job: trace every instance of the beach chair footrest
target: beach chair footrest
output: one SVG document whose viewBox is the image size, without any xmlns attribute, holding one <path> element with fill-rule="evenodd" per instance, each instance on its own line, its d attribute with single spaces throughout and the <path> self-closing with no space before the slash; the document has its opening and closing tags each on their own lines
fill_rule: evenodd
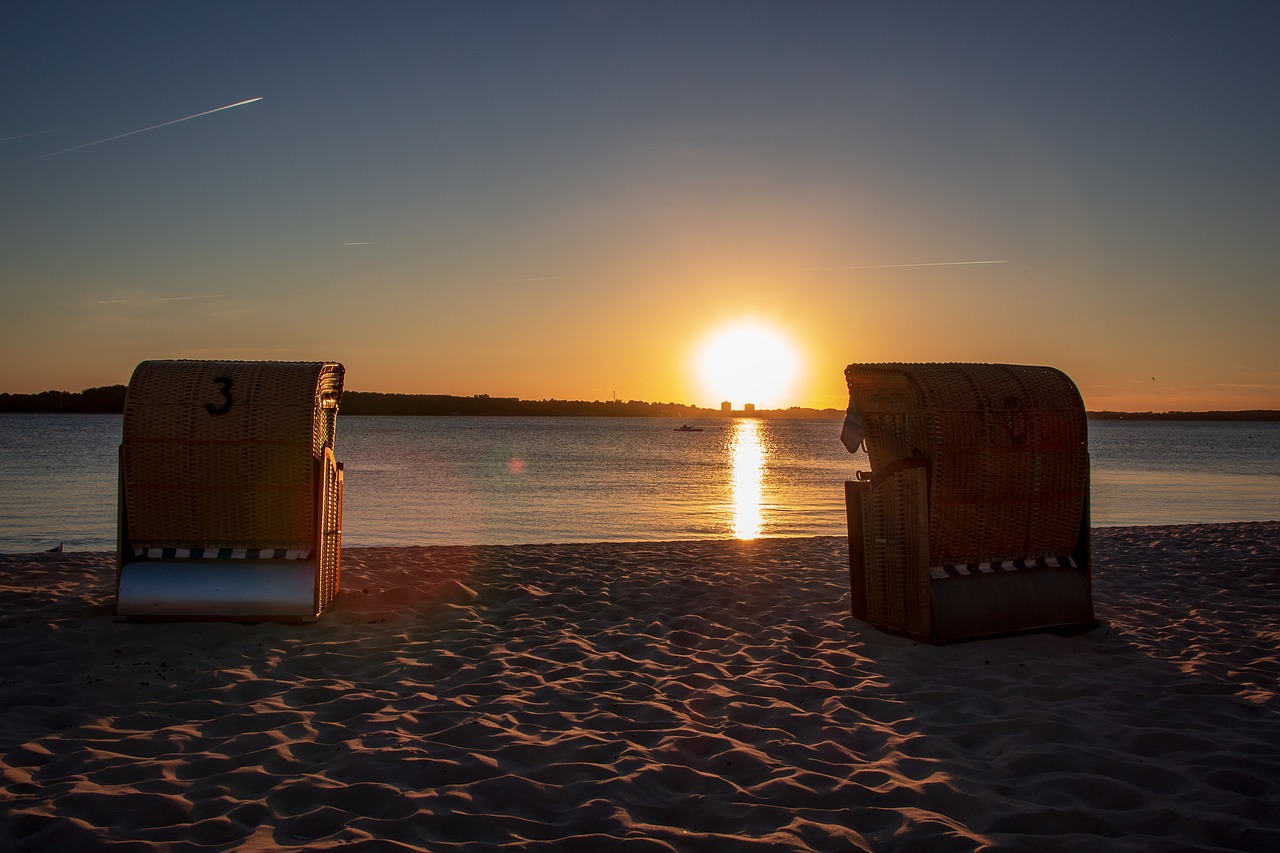
<svg viewBox="0 0 1280 853">
<path fill-rule="evenodd" d="M 120 571 L 116 615 L 119 619 L 162 619 L 193 618 L 310 621 L 316 617 L 316 563 L 312 561 L 258 560 L 174 560 L 153 559 L 125 564 Z"/>
</svg>

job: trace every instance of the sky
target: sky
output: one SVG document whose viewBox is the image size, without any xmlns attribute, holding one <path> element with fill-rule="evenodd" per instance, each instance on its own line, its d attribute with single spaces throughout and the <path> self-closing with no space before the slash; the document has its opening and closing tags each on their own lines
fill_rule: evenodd
<svg viewBox="0 0 1280 853">
<path fill-rule="evenodd" d="M 844 365 L 855 362 L 979 361 L 1053 365 L 1074 378 L 1090 410 L 1280 409 L 1280 52 L 1280 5 L 1266 2 L 569 2 L 53 2 L 7 4 L 0 16 L 0 391 L 73 390 L 126 382 L 138 361 L 154 358 L 333 360 L 345 363 L 347 390 L 718 404 L 730 392 L 763 406 L 845 407 Z M 783 349 L 743 348 L 721 355 L 753 377 L 782 355 L 794 371 L 774 388 L 716 384 L 698 364 L 710 338 L 728 328 L 756 329 Z"/>
</svg>

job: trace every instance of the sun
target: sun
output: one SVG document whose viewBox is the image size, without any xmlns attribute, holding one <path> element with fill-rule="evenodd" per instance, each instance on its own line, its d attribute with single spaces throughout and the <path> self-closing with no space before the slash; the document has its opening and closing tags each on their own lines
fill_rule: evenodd
<svg viewBox="0 0 1280 853">
<path fill-rule="evenodd" d="M 727 324 L 710 333 L 696 351 L 695 366 L 705 392 L 718 400 L 731 402 L 735 409 L 749 403 L 761 408 L 773 408 L 788 404 L 798 372 L 800 357 L 797 349 L 782 332 L 763 322 L 743 319 Z"/>
</svg>

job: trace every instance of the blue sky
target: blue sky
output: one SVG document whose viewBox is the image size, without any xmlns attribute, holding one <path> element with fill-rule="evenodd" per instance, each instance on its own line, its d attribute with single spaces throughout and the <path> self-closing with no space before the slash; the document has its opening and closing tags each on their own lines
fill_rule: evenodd
<svg viewBox="0 0 1280 853">
<path fill-rule="evenodd" d="M 1274 47 L 1280 8 L 1268 3 L 535 3 L 52 3 L 6 6 L 0 28 L 0 294 L 6 307 L 0 391 L 69 390 L 124 381 L 142 358 L 323 358 L 346 362 L 349 389 L 718 403 L 690 367 L 697 344 L 723 325 L 747 320 L 772 326 L 798 350 L 804 368 L 784 404 L 842 405 L 842 366 L 853 361 L 999 361 L 1053 364 L 1075 377 L 1091 409 L 1280 408 L 1280 243 L 1279 62 Z M 165 125 L 253 97 L 261 101 Z"/>
</svg>

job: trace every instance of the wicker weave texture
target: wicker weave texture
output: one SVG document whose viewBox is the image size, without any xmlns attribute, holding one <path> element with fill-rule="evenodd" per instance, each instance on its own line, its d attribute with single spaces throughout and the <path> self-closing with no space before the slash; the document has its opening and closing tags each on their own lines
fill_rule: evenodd
<svg viewBox="0 0 1280 853">
<path fill-rule="evenodd" d="M 985 364 L 852 364 L 845 370 L 851 398 L 861 414 L 872 470 L 885 470 L 904 459 L 923 456 L 929 468 L 928 517 L 928 561 L 935 565 L 1070 554 L 1076 543 L 1086 495 L 1088 467 L 1086 420 L 1078 389 L 1064 373 L 1049 367 Z"/>
<path fill-rule="evenodd" d="M 922 467 L 891 474 L 879 487 L 863 514 L 863 533 L 867 556 L 866 576 L 867 618 L 873 624 L 920 636 L 929 636 L 932 628 L 931 598 L 928 556 L 927 515 L 919 511 L 925 504 L 928 486 L 926 472 Z"/>
<path fill-rule="evenodd" d="M 326 448 L 323 461 L 321 491 L 319 506 L 319 544 L 318 575 L 316 587 L 316 615 L 327 609 L 335 597 L 340 585 L 341 531 L 343 485 L 343 473 L 330 448 Z"/>
<path fill-rule="evenodd" d="M 317 500 L 325 448 L 332 447 L 337 402 L 341 392 L 343 369 L 340 364 L 317 362 L 174 361 L 146 361 L 137 366 L 126 395 L 122 452 L 123 488 L 131 543 L 140 547 L 316 548 Z"/>
</svg>

